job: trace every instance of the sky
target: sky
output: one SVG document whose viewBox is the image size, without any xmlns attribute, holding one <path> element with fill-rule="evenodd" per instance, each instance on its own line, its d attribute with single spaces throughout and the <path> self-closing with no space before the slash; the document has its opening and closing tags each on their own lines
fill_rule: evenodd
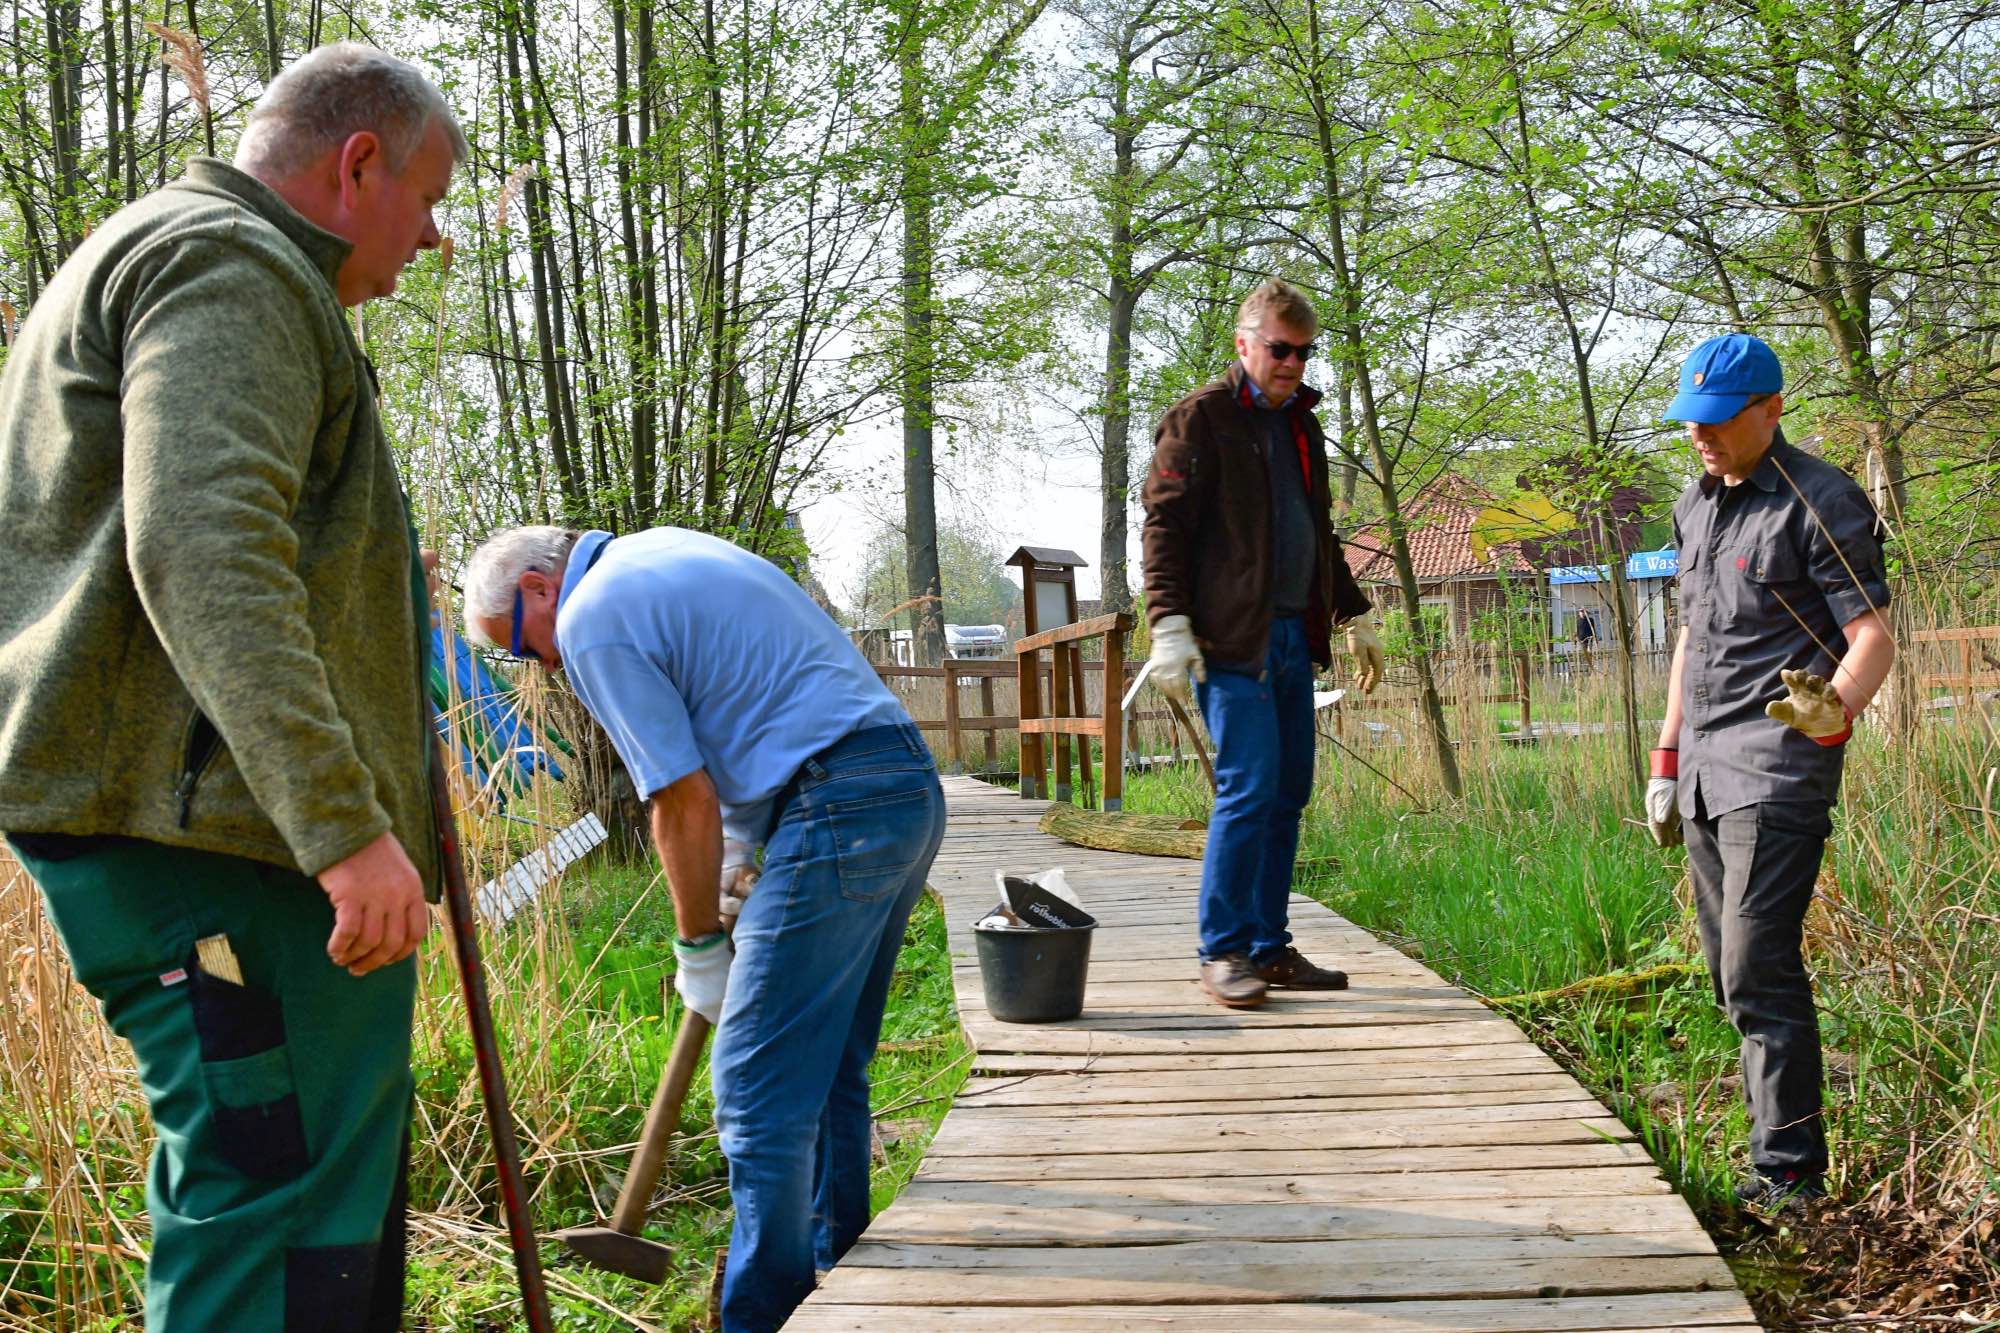
<svg viewBox="0 0 2000 1333">
<path fill-rule="evenodd" d="M 953 518 L 981 530 L 1005 557 L 1021 545 L 1066 547 L 1084 556 L 1090 567 L 1078 571 L 1078 596 L 1097 598 L 1100 530 L 1097 458 L 1077 450 L 1046 458 L 1041 450 L 1002 440 L 966 453 L 944 465 L 939 487 L 940 522 Z M 847 486 L 802 508 L 802 521 L 811 547 L 813 572 L 838 605 L 850 605 L 860 584 L 864 551 L 888 520 L 900 523 L 903 508 L 901 423 L 893 416 L 851 433 L 839 446 L 833 469 L 851 478 Z M 1136 579 L 1138 553 L 1136 521 L 1132 527 L 1128 561 Z"/>
</svg>

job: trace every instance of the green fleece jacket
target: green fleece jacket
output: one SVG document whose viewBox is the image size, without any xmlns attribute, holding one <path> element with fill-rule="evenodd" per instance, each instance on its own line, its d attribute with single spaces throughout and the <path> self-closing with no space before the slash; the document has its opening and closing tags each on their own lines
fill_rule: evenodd
<svg viewBox="0 0 2000 1333">
<path fill-rule="evenodd" d="M 316 874 L 392 828 L 433 887 L 439 865 L 427 783 L 433 733 L 422 681 L 426 608 L 403 491 L 378 412 L 373 375 L 333 291 L 348 244 L 304 219 L 267 186 L 219 161 L 198 159 L 183 179 L 119 211 L 67 261 L 27 317 L 0 381 L 0 831 L 120 834 L 251 858 Z"/>
</svg>

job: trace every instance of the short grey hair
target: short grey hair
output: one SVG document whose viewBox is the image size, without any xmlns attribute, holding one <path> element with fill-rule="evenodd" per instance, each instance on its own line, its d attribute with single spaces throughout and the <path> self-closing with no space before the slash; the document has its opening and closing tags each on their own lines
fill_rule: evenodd
<svg viewBox="0 0 2000 1333">
<path fill-rule="evenodd" d="M 1319 325 L 1317 312 L 1310 300 L 1300 289 L 1279 278 L 1271 278 L 1260 285 L 1247 296 L 1240 307 L 1237 318 L 1237 331 L 1252 335 L 1259 334 L 1266 317 L 1274 315 L 1283 323 L 1304 332 L 1309 336 L 1317 333 Z"/>
<path fill-rule="evenodd" d="M 503 647 L 486 636 L 475 621 L 481 619 L 511 615 L 514 596 L 522 576 L 531 570 L 551 574 L 565 567 L 579 531 L 554 526 L 536 525 L 507 529 L 487 539 L 472 555 L 463 573 L 461 598 L 467 638 L 482 647 Z"/>
<path fill-rule="evenodd" d="M 469 160 L 469 144 L 442 92 L 414 66 L 367 45 L 344 42 L 319 47 L 287 67 L 270 82 L 251 114 L 234 156 L 237 167 L 261 179 L 292 178 L 355 133 L 369 130 L 381 139 L 390 172 L 400 173 L 434 122 L 445 128 L 457 165 Z"/>
</svg>

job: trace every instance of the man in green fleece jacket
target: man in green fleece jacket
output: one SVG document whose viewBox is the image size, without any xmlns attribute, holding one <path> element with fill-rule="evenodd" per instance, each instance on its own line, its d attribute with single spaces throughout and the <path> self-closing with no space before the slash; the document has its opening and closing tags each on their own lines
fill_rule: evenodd
<svg viewBox="0 0 2000 1333">
<path fill-rule="evenodd" d="M 433 734 L 422 682 L 426 600 L 406 504 L 376 404 L 374 376 L 342 309 L 391 292 L 404 265 L 440 241 L 431 213 L 468 150 L 444 97 L 412 67 L 366 47 L 339 44 L 310 53 L 274 80 L 250 117 L 233 165 L 200 158 L 182 179 L 108 218 L 61 268 L 29 315 L 0 375 L 0 559 L 11 579 L 0 609 L 0 826 L 37 882 L 77 974 L 134 1049 L 158 1135 L 146 1190 L 153 1229 L 145 1313 L 148 1330 L 397 1329 L 402 1300 L 414 951 L 425 931 L 439 860 L 427 786 Z"/>
</svg>

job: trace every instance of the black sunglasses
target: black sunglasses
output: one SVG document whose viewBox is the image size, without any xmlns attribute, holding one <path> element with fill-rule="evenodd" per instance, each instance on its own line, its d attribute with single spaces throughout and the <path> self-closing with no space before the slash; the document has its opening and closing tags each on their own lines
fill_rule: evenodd
<svg viewBox="0 0 2000 1333">
<path fill-rule="evenodd" d="M 1259 335 L 1257 340 L 1262 343 L 1276 360 L 1281 362 L 1290 359 L 1295 353 L 1302 365 L 1315 353 L 1316 343 L 1294 344 L 1286 341 L 1265 339 Z"/>
</svg>

